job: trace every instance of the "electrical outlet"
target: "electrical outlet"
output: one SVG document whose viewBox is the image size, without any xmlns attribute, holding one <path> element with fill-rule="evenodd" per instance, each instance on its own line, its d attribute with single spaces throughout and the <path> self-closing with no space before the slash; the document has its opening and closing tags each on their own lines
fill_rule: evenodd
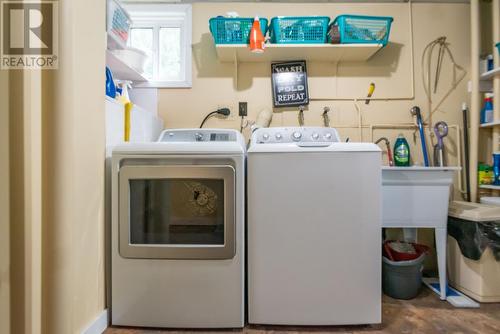
<svg viewBox="0 0 500 334">
<path fill-rule="evenodd" d="M 247 116 L 247 102 L 239 102 L 239 116 Z"/>
</svg>

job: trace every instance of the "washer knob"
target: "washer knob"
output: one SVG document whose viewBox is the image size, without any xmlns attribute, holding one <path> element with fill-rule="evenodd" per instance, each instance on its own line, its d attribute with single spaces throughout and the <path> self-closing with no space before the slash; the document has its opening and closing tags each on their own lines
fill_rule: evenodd
<svg viewBox="0 0 500 334">
<path fill-rule="evenodd" d="M 301 139 L 302 135 L 300 132 L 296 131 L 292 133 L 292 139 L 295 141 L 299 141 Z"/>
<path fill-rule="evenodd" d="M 276 133 L 275 137 L 277 140 L 281 140 L 282 138 L 282 137 L 281 133 Z"/>
<path fill-rule="evenodd" d="M 198 141 L 203 141 L 203 134 L 198 132 L 196 133 L 195 134 L 195 140 Z"/>
<path fill-rule="evenodd" d="M 269 134 L 265 133 L 262 135 L 262 139 L 265 141 L 269 140 L 269 136 L 270 138 Z"/>
<path fill-rule="evenodd" d="M 313 141 L 314 140 L 318 140 L 320 136 L 319 135 L 318 133 L 313 133 L 312 136 Z"/>
<path fill-rule="evenodd" d="M 332 134 L 331 133 L 327 133 L 324 135 L 325 139 L 330 140 L 332 139 Z"/>
</svg>

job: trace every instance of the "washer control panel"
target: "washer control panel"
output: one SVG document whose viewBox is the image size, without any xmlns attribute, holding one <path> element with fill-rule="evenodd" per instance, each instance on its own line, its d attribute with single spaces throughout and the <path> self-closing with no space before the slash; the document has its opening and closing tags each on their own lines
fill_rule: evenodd
<svg viewBox="0 0 500 334">
<path fill-rule="evenodd" d="M 274 128 L 260 128 L 253 134 L 255 143 L 264 144 L 270 143 L 274 144 L 279 143 L 312 143 L 316 142 L 321 143 L 328 143 L 337 142 L 341 141 L 335 128 L 311 127 L 278 127 Z"/>
<path fill-rule="evenodd" d="M 159 141 L 162 142 L 232 142 L 236 141 L 236 134 L 234 131 L 230 130 L 227 131 L 222 129 L 221 130 L 201 129 L 188 129 L 184 130 L 164 130 L 161 135 Z"/>
</svg>

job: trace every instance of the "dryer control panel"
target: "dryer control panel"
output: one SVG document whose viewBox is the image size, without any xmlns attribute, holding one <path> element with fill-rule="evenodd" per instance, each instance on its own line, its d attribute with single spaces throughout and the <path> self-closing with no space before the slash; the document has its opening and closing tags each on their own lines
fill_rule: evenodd
<svg viewBox="0 0 500 334">
<path fill-rule="evenodd" d="M 252 142 L 259 144 L 295 143 L 303 144 L 308 143 L 326 143 L 339 142 L 340 140 L 338 133 L 335 128 L 311 127 L 276 127 L 274 128 L 261 128 L 254 132 L 252 136 Z"/>
<path fill-rule="evenodd" d="M 226 130 L 222 129 L 218 130 L 206 129 L 182 129 L 178 130 L 177 129 L 173 130 L 164 130 L 160 136 L 159 141 L 162 142 L 233 142 L 237 140 L 235 130 Z"/>
</svg>

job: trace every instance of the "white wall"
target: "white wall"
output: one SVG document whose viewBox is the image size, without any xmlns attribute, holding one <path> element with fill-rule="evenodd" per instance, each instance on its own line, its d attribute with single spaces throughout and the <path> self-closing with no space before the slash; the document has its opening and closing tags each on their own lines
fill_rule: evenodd
<svg viewBox="0 0 500 334">
<path fill-rule="evenodd" d="M 105 0 L 65 0 L 60 2 L 60 41 L 59 70 L 44 73 L 43 87 L 44 91 L 43 148 L 44 152 L 43 178 L 44 182 L 43 261 L 43 332 L 53 334 L 80 333 L 105 310 L 104 245 L 104 169 L 105 147 L 104 70 L 105 66 Z"/>
</svg>

